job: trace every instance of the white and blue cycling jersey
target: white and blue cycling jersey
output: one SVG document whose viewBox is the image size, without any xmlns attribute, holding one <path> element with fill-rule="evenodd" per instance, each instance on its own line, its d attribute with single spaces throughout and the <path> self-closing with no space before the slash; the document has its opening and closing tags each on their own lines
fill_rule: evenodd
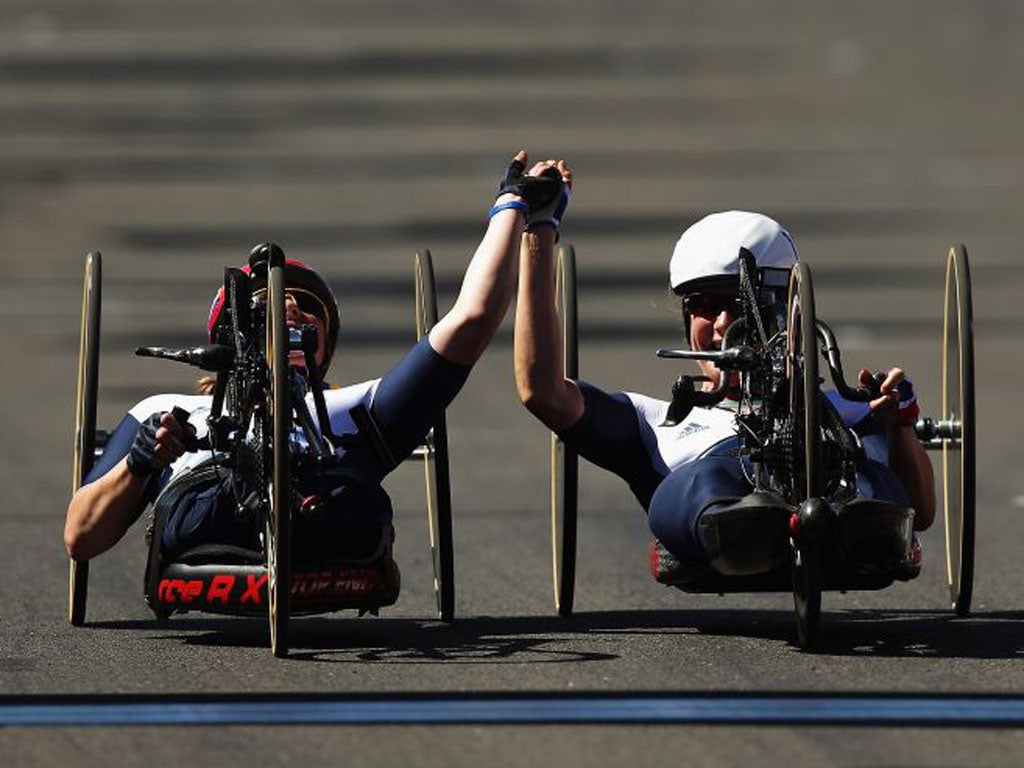
<svg viewBox="0 0 1024 768">
<path fill-rule="evenodd" d="M 138 427 L 153 415 L 170 411 L 177 407 L 189 413 L 188 421 L 198 440 L 207 437 L 209 429 L 207 421 L 211 411 L 213 397 L 205 395 L 160 394 L 148 397 L 133 406 L 112 436 L 101 460 L 90 474 L 87 482 L 102 474 L 127 454 Z M 332 433 L 339 436 L 359 434 L 349 412 L 359 404 L 370 409 L 379 379 L 335 389 L 324 390 L 324 397 Z M 161 489 L 189 470 L 211 458 L 209 449 L 185 453 L 171 464 L 158 480 L 156 490 Z M 295 429 L 291 440 L 302 446 L 306 446 L 306 438 L 301 430 Z M 313 419 L 317 419 L 312 392 L 306 395 L 306 405 Z M 338 446 L 336 452 L 339 457 L 344 457 L 345 447 Z"/>
</svg>

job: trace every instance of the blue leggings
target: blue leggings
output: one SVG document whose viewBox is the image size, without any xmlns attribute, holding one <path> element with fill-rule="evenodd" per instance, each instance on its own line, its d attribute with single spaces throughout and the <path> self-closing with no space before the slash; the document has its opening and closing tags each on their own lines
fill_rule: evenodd
<svg viewBox="0 0 1024 768">
<path fill-rule="evenodd" d="M 655 491 L 648 510 L 649 527 L 654 535 L 673 554 L 687 564 L 707 562 L 706 547 L 700 522 L 704 514 L 727 505 L 752 492 L 753 488 L 744 473 L 739 457 L 721 452 L 701 458 L 677 468 L 664 479 Z M 893 471 L 881 463 L 866 459 L 857 470 L 857 489 L 861 496 L 888 501 L 905 506 L 910 506 L 905 490 Z"/>
</svg>

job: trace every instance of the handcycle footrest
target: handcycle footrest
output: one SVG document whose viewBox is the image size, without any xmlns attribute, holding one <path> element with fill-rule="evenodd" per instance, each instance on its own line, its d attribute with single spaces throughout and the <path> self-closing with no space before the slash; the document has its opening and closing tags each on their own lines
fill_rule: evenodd
<svg viewBox="0 0 1024 768">
<path fill-rule="evenodd" d="M 885 501 L 860 497 L 856 497 L 837 508 L 839 548 L 842 558 L 851 571 L 866 575 L 895 573 L 906 564 L 910 553 L 914 513 L 912 509 Z"/>
<path fill-rule="evenodd" d="M 766 573 L 786 561 L 789 555 L 789 520 L 794 511 L 781 497 L 763 492 L 754 492 L 727 506 L 707 512 L 702 517 L 701 524 L 711 565 L 720 574 L 726 576 L 742 576 Z"/>
</svg>

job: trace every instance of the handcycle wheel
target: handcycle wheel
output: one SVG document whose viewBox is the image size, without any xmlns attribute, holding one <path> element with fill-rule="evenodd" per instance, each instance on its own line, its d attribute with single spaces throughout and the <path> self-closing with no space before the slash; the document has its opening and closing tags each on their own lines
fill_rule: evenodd
<svg viewBox="0 0 1024 768">
<path fill-rule="evenodd" d="M 72 487 L 72 493 L 76 492 L 92 467 L 95 457 L 96 415 L 98 392 L 98 367 L 99 361 L 102 272 L 102 256 L 94 250 L 86 255 L 83 290 L 78 368 Z M 71 560 L 69 566 L 69 620 L 74 627 L 84 625 L 87 604 L 89 560 Z"/>
<path fill-rule="evenodd" d="M 793 570 L 793 588 L 798 646 L 803 650 L 812 650 L 817 641 L 821 607 L 822 577 L 822 566 L 820 548 L 816 542 L 803 542 L 797 550 Z"/>
<path fill-rule="evenodd" d="M 434 579 L 434 588 L 439 619 L 445 622 L 453 621 L 455 605 L 453 534 L 447 431 L 445 413 L 438 415 L 425 439 L 423 449 L 428 518 Z M 430 251 L 425 249 L 415 254 L 414 265 L 416 338 L 420 340 L 437 323 L 438 315 L 435 281 Z"/>
<path fill-rule="evenodd" d="M 283 258 L 277 263 L 271 262 L 268 274 L 267 309 L 267 356 L 270 384 L 270 416 L 272 436 L 270 486 L 265 541 L 268 581 L 267 587 L 269 620 L 272 652 L 277 657 L 287 656 L 289 648 L 289 618 L 291 578 L 291 514 L 290 449 L 291 416 L 289 359 L 289 336 L 285 316 L 285 288 Z"/>
<path fill-rule="evenodd" d="M 554 432 L 551 437 L 551 511 L 554 596 L 557 614 L 564 617 L 570 616 L 573 609 L 577 542 L 578 485 L 578 461 L 576 451 L 565 444 Z M 574 249 L 570 244 L 558 248 L 555 279 L 555 302 L 561 333 L 564 375 L 574 380 L 578 375 L 578 336 L 576 270 Z"/>
<path fill-rule="evenodd" d="M 789 385 L 789 406 L 794 419 L 794 440 L 799 449 L 794 457 L 795 485 L 793 492 L 797 502 L 819 499 L 823 488 L 822 448 L 821 444 L 818 359 L 818 344 L 814 298 L 810 269 L 804 262 L 798 262 L 793 269 L 789 285 L 786 366 Z M 812 648 L 817 640 L 821 606 L 822 566 L 818 537 L 822 532 L 814 530 L 815 526 L 802 524 L 795 540 L 795 553 L 793 567 L 793 587 L 798 645 L 805 650 Z"/>
<path fill-rule="evenodd" d="M 942 440 L 943 498 L 947 581 L 953 610 L 962 617 L 969 613 L 973 586 L 975 533 L 975 492 L 976 488 L 973 317 L 970 271 L 967 250 L 962 244 L 949 249 L 946 262 L 942 351 L 942 405 L 941 420 L 950 428 L 949 436 Z"/>
</svg>

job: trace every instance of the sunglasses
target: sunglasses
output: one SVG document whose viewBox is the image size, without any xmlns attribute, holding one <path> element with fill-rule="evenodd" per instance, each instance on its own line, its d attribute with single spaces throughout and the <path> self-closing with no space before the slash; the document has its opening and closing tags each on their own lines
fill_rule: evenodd
<svg viewBox="0 0 1024 768">
<path fill-rule="evenodd" d="M 314 315 L 322 322 L 326 330 L 330 331 L 330 316 L 323 301 L 313 293 L 299 287 L 288 286 L 285 290 L 286 301 L 290 300 L 296 304 L 303 313 Z M 267 291 L 263 288 L 254 292 L 253 297 L 257 302 L 265 303 Z"/>
<path fill-rule="evenodd" d="M 734 314 L 738 314 L 742 307 L 737 291 L 722 290 L 720 291 L 685 294 L 682 298 L 682 308 L 686 314 L 708 318 L 717 317 L 723 312 L 728 311 Z"/>
</svg>

